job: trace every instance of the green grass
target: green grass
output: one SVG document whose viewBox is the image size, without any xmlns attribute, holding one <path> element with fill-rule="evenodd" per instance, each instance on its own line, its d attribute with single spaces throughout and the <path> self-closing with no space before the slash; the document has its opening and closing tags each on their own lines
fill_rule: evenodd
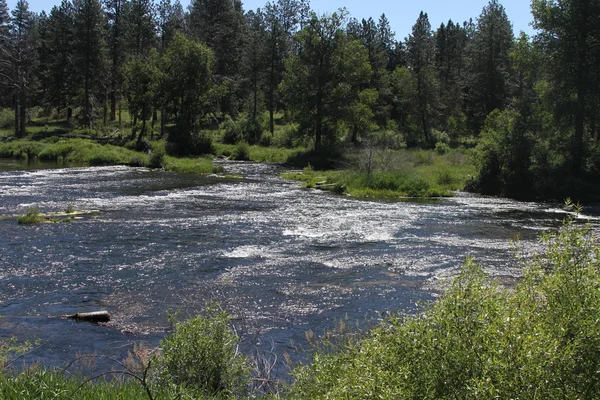
<svg viewBox="0 0 600 400">
<path fill-rule="evenodd" d="M 9 142 L 0 143 L 0 158 L 13 158 L 17 159 L 51 161 L 74 165 L 146 165 L 148 162 L 148 156 L 143 153 L 137 152 L 121 147 L 107 144 L 105 145 L 86 139 L 66 139 L 50 138 L 39 141 L 35 141 L 27 139 L 17 140 Z"/>
<path fill-rule="evenodd" d="M 358 168 L 338 170 L 316 171 L 311 168 L 306 168 L 301 172 L 283 173 L 282 177 L 303 182 L 305 187 L 329 190 L 339 193 L 346 193 L 352 196 L 363 198 L 377 198 L 386 199 L 405 197 L 422 198 L 451 196 L 453 191 L 462 189 L 471 175 L 475 172 L 474 166 L 470 164 L 468 156 L 462 150 L 451 150 L 448 154 L 440 155 L 433 151 L 418 150 L 414 151 L 401 150 L 385 156 L 396 157 L 393 163 L 393 169 L 384 170 L 376 169 L 369 173 Z"/>
<path fill-rule="evenodd" d="M 249 146 L 249 161 L 261 162 L 278 163 L 284 164 L 287 163 L 289 159 L 307 150 L 303 148 L 295 148 L 295 149 L 271 147 L 257 146 Z M 237 153 L 238 145 L 231 145 L 219 143 L 215 143 L 216 156 L 234 157 Z"/>
<path fill-rule="evenodd" d="M 169 156 L 164 156 L 163 166 L 165 170 L 173 172 L 200 174 L 206 174 L 222 172 L 218 167 L 215 167 L 211 158 L 180 158 Z"/>
</svg>

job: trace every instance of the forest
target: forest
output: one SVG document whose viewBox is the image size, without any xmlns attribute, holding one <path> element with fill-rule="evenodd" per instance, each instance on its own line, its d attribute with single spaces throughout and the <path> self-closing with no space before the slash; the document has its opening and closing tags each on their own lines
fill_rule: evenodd
<svg viewBox="0 0 600 400">
<path fill-rule="evenodd" d="M 426 12 L 421 12 L 407 37 L 400 40 L 392 30 L 387 16 L 357 20 L 345 9 L 322 15 L 313 12 L 307 0 L 276 0 L 259 9 L 245 11 L 240 0 L 194 0 L 186 10 L 178 0 L 64 0 L 48 12 L 31 13 L 26 0 L 19 0 L 11 11 L 4 0 L 0 0 L 0 128 L 11 129 L 16 139 L 28 136 L 27 126 L 43 115 L 47 120 L 63 121 L 67 131 L 77 127 L 91 132 L 122 127 L 125 111 L 138 149 L 148 150 L 149 139 L 164 138 L 169 155 L 198 155 L 212 152 L 206 131 L 221 128 L 223 142 L 309 148 L 315 156 L 345 153 L 353 148 L 432 149 L 442 153 L 451 148 L 469 148 L 476 171 L 465 188 L 481 193 L 528 199 L 564 198 L 597 199 L 600 161 L 600 3 L 596 0 L 532 0 L 534 37 L 514 32 L 504 8 L 497 0 L 491 0 L 476 18 L 466 21 L 451 21 L 432 28 Z M 277 125 L 285 124 L 284 138 L 276 140 Z"/>
</svg>

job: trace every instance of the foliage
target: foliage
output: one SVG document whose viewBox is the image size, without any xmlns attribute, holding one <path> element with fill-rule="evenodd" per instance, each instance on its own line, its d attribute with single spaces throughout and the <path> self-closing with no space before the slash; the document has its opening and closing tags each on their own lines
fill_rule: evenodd
<svg viewBox="0 0 600 400">
<path fill-rule="evenodd" d="M 244 141 L 240 141 L 236 146 L 235 152 L 233 155 L 234 160 L 246 161 L 250 160 L 250 147 L 248 143 Z"/>
<path fill-rule="evenodd" d="M 469 260 L 442 296 L 418 315 L 396 315 L 384 321 L 361 340 L 344 344 L 335 352 L 315 354 L 311 363 L 294 369 L 295 384 L 289 388 L 291 398 L 382 398 L 386 399 L 403 398 L 441 399 L 470 398 L 596 398 L 600 393 L 600 378 L 597 371 L 600 325 L 596 322 L 600 299 L 598 294 L 600 250 L 587 229 L 568 222 L 559 233 L 547 235 L 542 240 L 545 250 L 531 260 L 520 283 L 510 289 L 489 278 L 480 266 Z"/>
<path fill-rule="evenodd" d="M 20 225 L 37 224 L 42 222 L 46 220 L 46 217 L 42 216 L 38 207 L 30 207 L 25 214 L 18 217 L 18 222 Z"/>
<path fill-rule="evenodd" d="M 230 325 L 230 318 L 227 313 L 214 304 L 207 304 L 202 315 L 180 322 L 174 322 L 174 332 L 161 341 L 162 352 L 156 359 L 159 370 L 161 385 L 175 385 L 198 395 L 211 396 L 215 395 L 230 396 L 241 396 L 247 392 L 248 380 L 247 359 L 238 352 L 238 337 Z"/>
<path fill-rule="evenodd" d="M 373 156 L 371 169 L 324 171 L 316 171 L 311 168 L 305 170 L 301 173 L 285 173 L 281 175 L 285 178 L 302 181 L 306 187 L 337 191 L 343 187 L 345 192 L 352 196 L 365 198 L 436 197 L 449 196 L 451 191 L 460 189 L 465 185 L 467 178 L 473 171 L 467 162 L 465 157 L 457 150 L 451 150 L 443 156 L 437 155 L 432 150 L 419 152 L 402 150 L 394 152 L 384 152 Z M 385 169 L 379 166 L 385 164 Z M 425 164 L 422 159 L 428 160 Z"/>
<path fill-rule="evenodd" d="M 14 126 L 14 111 L 7 109 L 0 109 L 0 129 L 5 129 L 10 128 Z"/>
<path fill-rule="evenodd" d="M 490 114 L 486 121 L 477 150 L 475 161 L 478 167 L 479 174 L 475 183 L 477 189 L 483 193 L 501 193 L 508 196 L 517 197 L 528 194 L 530 187 L 530 173 L 529 169 L 530 163 L 531 145 L 527 133 L 523 131 L 521 115 L 515 111 L 507 111 L 501 112 L 496 110 Z"/>
</svg>

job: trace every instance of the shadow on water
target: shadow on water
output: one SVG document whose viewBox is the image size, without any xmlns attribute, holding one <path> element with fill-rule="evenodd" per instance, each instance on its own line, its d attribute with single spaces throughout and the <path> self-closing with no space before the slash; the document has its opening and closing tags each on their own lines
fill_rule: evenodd
<svg viewBox="0 0 600 400">
<path fill-rule="evenodd" d="M 61 211 L 70 204 L 77 210 L 99 210 L 98 216 L 65 224 L 17 225 L 14 217 L 0 218 L 0 242 L 3 246 L 0 264 L 0 339 L 15 336 L 28 340 L 42 339 L 45 345 L 36 352 L 42 363 L 58 365 L 84 352 L 123 356 L 132 342 L 144 340 L 155 346 L 168 329 L 167 310 L 180 310 L 185 317 L 199 313 L 207 299 L 221 302 L 233 316 L 247 347 L 270 348 L 272 341 L 278 354 L 293 352 L 292 343 L 303 345 L 307 329 L 318 334 L 332 328 L 336 319 L 373 322 L 389 311 L 414 312 L 418 303 L 434 299 L 442 283 L 454 275 L 467 256 L 475 257 L 494 275 L 508 280 L 519 278 L 520 267 L 510 259 L 515 247 L 510 241 L 520 235 L 522 245 L 529 252 L 536 248 L 538 233 L 558 228 L 565 215 L 557 212 L 558 206 L 458 194 L 455 198 L 426 201 L 363 201 L 307 189 L 278 178 L 279 166 L 234 162 L 225 164 L 228 173 L 244 175 L 245 179 L 233 180 L 124 167 L 21 170 L 0 166 L 0 215 L 15 215 L 34 205 L 44 212 Z M 58 315 L 107 309 L 114 319 L 107 327 L 47 317 Z"/>
</svg>

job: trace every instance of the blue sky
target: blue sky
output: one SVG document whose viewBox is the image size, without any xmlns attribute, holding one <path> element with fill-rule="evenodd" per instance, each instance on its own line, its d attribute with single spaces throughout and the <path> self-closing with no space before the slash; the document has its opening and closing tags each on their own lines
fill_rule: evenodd
<svg viewBox="0 0 600 400">
<path fill-rule="evenodd" d="M 376 21 L 381 14 L 385 13 L 398 39 L 404 39 L 410 32 L 421 10 L 427 12 L 432 26 L 435 30 L 441 23 L 451 19 L 455 22 L 462 22 L 472 17 L 474 21 L 479 15 L 483 7 L 487 4 L 489 0 L 468 0 L 464 1 L 434 0 L 407 1 L 403 0 L 326 0 L 322 1 L 312 0 L 311 5 L 313 9 L 320 13 L 330 13 L 341 7 L 346 7 L 352 16 L 359 19 L 373 17 Z M 530 2 L 526 0 L 500 0 L 506 10 L 508 17 L 512 22 L 515 36 L 522 30 L 529 34 L 535 32 L 529 25 L 532 19 L 530 12 Z M 29 0 L 30 10 L 38 12 L 44 10 L 49 11 L 53 5 L 59 4 L 61 0 Z M 254 9 L 264 6 L 267 0 L 247 0 L 243 2 L 245 10 Z M 17 0 L 8 0 L 9 8 L 13 8 Z M 180 0 L 185 8 L 191 0 Z"/>
</svg>

